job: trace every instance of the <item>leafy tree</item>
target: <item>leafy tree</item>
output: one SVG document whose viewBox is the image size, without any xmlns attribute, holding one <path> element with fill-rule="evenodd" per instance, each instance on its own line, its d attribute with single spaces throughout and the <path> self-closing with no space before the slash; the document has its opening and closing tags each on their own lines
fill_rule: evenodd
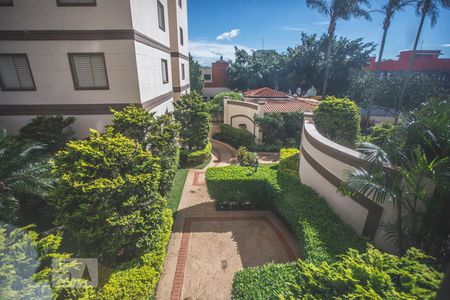
<svg viewBox="0 0 450 300">
<path fill-rule="evenodd" d="M 52 154 L 63 148 L 68 141 L 74 136 L 74 132 L 70 126 L 76 121 L 74 117 L 65 117 L 58 115 L 56 116 L 40 116 L 33 118 L 30 122 L 20 129 L 18 138 L 21 140 L 30 139 L 35 141 L 45 146 L 44 152 Z"/>
<path fill-rule="evenodd" d="M 202 94 L 204 86 L 204 78 L 201 66 L 198 62 L 198 61 L 194 60 L 192 56 L 189 53 L 189 67 L 190 85 L 191 91 L 195 91 L 199 93 L 200 94 Z"/>
<path fill-rule="evenodd" d="M 164 197 L 171 189 L 174 177 L 178 168 L 179 157 L 178 144 L 180 126 L 173 118 L 171 114 L 164 114 L 156 117 L 154 113 L 150 113 L 141 108 L 130 104 L 120 111 L 112 110 L 113 116 L 111 127 L 115 130 L 130 138 L 137 140 L 145 149 L 151 152 L 154 157 L 158 157 L 161 168 L 160 189 L 161 193 Z"/>
<path fill-rule="evenodd" d="M 327 94 L 327 87 L 330 70 L 330 61 L 332 50 L 332 45 L 335 33 L 336 23 L 340 20 L 348 21 L 352 18 L 363 18 L 367 20 L 371 19 L 368 11 L 363 8 L 370 5 L 369 0 L 332 0 L 329 2 L 325 0 L 307 0 L 306 3 L 308 7 L 317 11 L 321 14 L 329 18 L 330 20 L 328 28 L 328 36 L 326 56 L 326 61 L 325 74 L 322 95 L 324 98 Z"/>
<path fill-rule="evenodd" d="M 146 151 L 135 141 L 110 129 L 103 135 L 92 129 L 89 139 L 69 142 L 66 148 L 55 155 L 53 173 L 59 179 L 54 196 L 51 200 L 56 212 L 56 224 L 63 226 L 69 236 L 75 241 L 81 255 L 97 257 L 108 264 L 127 260 L 132 257 L 140 256 L 144 252 L 151 251 L 163 219 L 162 214 L 167 201 L 159 194 L 160 168 L 158 161 L 150 152 Z"/>
<path fill-rule="evenodd" d="M 242 101 L 243 97 L 241 93 L 231 91 L 227 92 L 222 92 L 214 96 L 213 100 L 211 101 L 212 107 L 212 111 L 216 112 L 220 112 L 223 113 L 224 107 L 224 103 L 223 101 L 225 97 L 234 100 Z"/>
<path fill-rule="evenodd" d="M 303 112 L 297 112 L 283 113 L 273 112 L 271 113 L 267 113 L 262 116 L 256 115 L 254 116 L 255 122 L 263 132 L 263 143 L 266 145 L 276 145 L 279 149 L 283 146 L 290 147 L 295 147 L 299 145 L 301 133 L 301 127 L 303 116 Z"/>
<path fill-rule="evenodd" d="M 422 30 L 425 18 L 428 16 L 430 18 L 432 28 L 436 24 L 439 12 L 439 6 L 441 6 L 445 9 L 450 9 L 450 0 L 418 0 L 416 8 L 416 14 L 420 16 L 421 18 L 418 29 L 416 35 L 412 53 L 408 62 L 407 77 L 409 77 L 412 69 L 418 44 Z M 402 108 L 406 93 L 408 80 L 403 83 L 401 90 L 400 96 L 396 111 L 396 123 L 398 119 L 398 113 Z"/>
<path fill-rule="evenodd" d="M 434 299 L 444 275 L 423 262 L 431 258 L 414 248 L 409 249 L 403 257 L 398 257 L 378 250 L 370 246 L 366 252 L 361 253 L 353 249 L 349 249 L 347 253 L 341 256 L 339 261 L 332 263 L 323 262 L 319 265 L 303 260 L 298 261 L 295 275 L 295 280 L 287 294 L 288 299 Z"/>
<path fill-rule="evenodd" d="M 333 97 L 326 97 L 319 105 L 315 112 L 314 116 L 315 126 L 320 133 L 326 137 L 338 143 L 348 147 L 353 147 L 356 143 L 359 132 L 360 116 L 359 108 L 354 102 L 347 98 L 340 99 Z"/>
<path fill-rule="evenodd" d="M 196 151 L 204 149 L 207 145 L 209 140 L 209 135 L 211 127 L 211 119 L 210 112 L 211 108 L 209 103 L 205 103 L 197 92 L 192 92 L 187 94 L 182 95 L 179 101 L 174 102 L 175 111 L 174 112 L 174 116 L 176 120 L 181 126 L 180 135 L 181 145 L 183 149 L 190 151 Z"/>
<path fill-rule="evenodd" d="M 15 219 L 17 210 L 19 207 L 19 202 L 20 196 L 25 194 L 28 197 L 34 197 L 39 198 L 45 196 L 52 186 L 52 180 L 50 174 L 50 167 L 46 158 L 40 155 L 33 154 L 33 152 L 42 150 L 43 146 L 37 144 L 29 140 L 22 140 L 16 141 L 14 138 L 7 136 L 6 131 L 1 131 L 0 136 L 0 220 L 11 221 Z"/>
<path fill-rule="evenodd" d="M 61 263 L 58 259 L 69 258 L 71 255 L 67 253 L 58 253 L 62 239 L 61 232 L 47 235 L 41 238 L 35 231 L 31 230 L 35 225 L 29 225 L 22 228 L 14 228 L 0 223 L 0 299 L 18 299 L 23 300 L 52 299 L 81 299 L 87 296 L 93 288 L 87 286 L 85 280 L 72 278 L 71 283 L 74 288 L 61 287 L 66 283 L 63 278 L 54 276 L 57 274 L 67 274 L 69 269 L 79 267 L 76 261 L 69 263 Z M 55 285 L 51 286 L 52 272 Z M 53 259 L 53 271 L 51 268 Z"/>
</svg>

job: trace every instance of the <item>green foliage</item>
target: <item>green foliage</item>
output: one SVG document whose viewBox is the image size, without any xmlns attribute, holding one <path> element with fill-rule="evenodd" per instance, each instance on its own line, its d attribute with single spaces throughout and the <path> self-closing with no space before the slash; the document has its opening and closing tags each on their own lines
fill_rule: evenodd
<svg viewBox="0 0 450 300">
<path fill-rule="evenodd" d="M 229 100 L 243 101 L 243 97 L 241 93 L 231 91 L 227 92 L 222 92 L 214 96 L 214 97 L 212 101 L 213 108 L 212 106 L 212 111 L 219 112 L 223 113 L 224 107 L 224 101 L 223 101 L 225 97 L 231 99 Z"/>
<path fill-rule="evenodd" d="M 20 129 L 18 137 L 19 140 L 30 139 L 45 146 L 45 149 L 41 150 L 43 152 L 52 154 L 63 148 L 68 141 L 73 137 L 74 132 L 70 126 L 75 122 L 75 117 L 69 117 L 65 118 L 62 116 L 58 115 L 56 116 L 40 116 L 33 118 L 30 122 Z"/>
<path fill-rule="evenodd" d="M 370 133 L 367 138 L 367 141 L 381 147 L 389 140 L 393 138 L 395 130 L 396 130 L 396 125 L 395 125 L 391 123 L 381 123 L 374 126 L 370 129 Z"/>
<path fill-rule="evenodd" d="M 155 232 L 156 236 L 152 245 L 148 252 L 131 262 L 124 265 L 111 275 L 108 281 L 97 294 L 96 299 L 106 300 L 115 299 L 149 299 L 155 295 L 156 289 L 163 267 L 167 250 L 166 249 L 169 241 L 173 222 L 171 209 L 164 209 L 162 212 L 162 220 L 160 229 Z"/>
<path fill-rule="evenodd" d="M 88 257 L 94 256 L 107 263 L 113 263 L 141 255 L 153 245 L 160 227 L 164 225 L 162 215 L 166 202 L 159 192 L 160 170 L 157 159 L 148 152 L 143 150 L 135 141 L 111 130 L 102 135 L 92 129 L 89 139 L 69 142 L 66 148 L 56 154 L 54 162 L 53 173 L 59 179 L 54 196 L 51 202 L 56 212 L 56 223 L 63 226 L 79 247 L 79 253 Z"/>
<path fill-rule="evenodd" d="M 190 169 L 184 168 L 183 169 L 179 169 L 176 174 L 174 179 L 174 183 L 170 192 L 167 197 L 167 203 L 168 201 L 167 207 L 171 209 L 173 214 L 177 211 L 179 203 L 180 202 L 182 193 L 185 183 L 189 170 Z"/>
<path fill-rule="evenodd" d="M 285 148 L 280 150 L 280 154 L 279 171 L 289 175 L 296 176 L 298 176 L 299 158 L 299 149 L 295 148 Z"/>
<path fill-rule="evenodd" d="M 186 156 L 185 160 L 186 160 L 187 167 L 188 166 L 195 166 L 199 165 L 203 163 L 211 157 L 212 146 L 211 143 L 208 143 L 205 148 L 197 151 L 192 152 L 182 153 L 182 157 Z"/>
<path fill-rule="evenodd" d="M 349 147 L 354 147 L 358 137 L 360 120 L 360 114 L 358 106 L 352 101 L 347 98 L 340 99 L 333 97 L 328 97 L 321 102 L 315 112 L 314 116 L 315 126 L 320 133 L 326 137 L 339 144 Z"/>
<path fill-rule="evenodd" d="M 303 112 L 295 112 L 285 113 L 273 112 L 271 113 L 267 113 L 262 116 L 256 115 L 254 116 L 255 122 L 263 132 L 263 145 L 274 145 L 277 152 L 282 146 L 289 147 L 298 147 L 300 142 L 303 116 Z"/>
<path fill-rule="evenodd" d="M 298 261 L 297 268 L 296 280 L 287 296 L 297 299 L 404 299 L 434 299 L 443 275 L 421 262 L 425 259 L 429 258 L 417 249 L 411 248 L 402 258 L 382 252 L 370 246 L 366 252 L 361 253 L 353 249 L 348 250 L 346 254 L 342 255 L 339 261 L 332 263 L 313 264 L 308 262 Z"/>
<path fill-rule="evenodd" d="M 65 254 L 58 253 L 62 238 L 61 232 L 40 238 L 38 234 L 31 229 L 35 226 L 31 225 L 21 228 L 14 228 L 0 223 L 0 299 L 21 299 L 25 300 L 44 299 L 83 299 L 92 288 L 86 286 L 86 282 L 81 279 L 72 279 L 71 283 L 76 284 L 78 288 L 65 288 L 58 285 L 64 283 L 62 278 L 56 277 L 52 278 L 57 285 L 51 286 L 51 276 L 53 272 L 64 274 L 72 267 L 78 267 L 76 262 L 62 264 L 55 261 L 52 271 L 52 259 L 58 259 L 69 258 L 71 254 L 63 253 Z"/>
<path fill-rule="evenodd" d="M 52 186 L 53 181 L 50 175 L 50 166 L 47 159 L 38 153 L 43 150 L 43 146 L 37 144 L 33 141 L 25 139 L 23 140 L 17 140 L 7 135 L 6 131 L 0 131 L 0 138 L 0 220 L 7 221 L 12 221 L 16 218 L 16 214 L 20 203 L 31 198 L 41 198 L 47 195 Z"/>
<path fill-rule="evenodd" d="M 255 173 L 253 168 L 236 166 L 230 166 L 218 168 L 214 167 L 207 170 L 206 177 L 208 192 L 211 197 L 215 202 L 216 209 L 237 209 L 242 208 L 267 209 L 276 195 L 278 188 L 276 181 L 276 168 L 268 166 L 261 165 Z"/>
<path fill-rule="evenodd" d="M 172 186 L 174 176 L 178 168 L 179 160 L 178 137 L 179 137 L 180 125 L 176 122 L 170 114 L 164 114 L 156 117 L 154 113 L 150 113 L 141 108 L 130 104 L 120 111 L 112 110 L 113 116 L 111 127 L 116 131 L 139 142 L 145 149 L 151 152 L 153 156 L 159 158 L 159 164 L 161 167 L 160 192 L 164 197 L 169 192 Z"/>
<path fill-rule="evenodd" d="M 239 162 L 240 166 L 248 167 L 252 167 L 256 165 L 258 158 L 256 153 L 254 152 L 249 152 L 246 147 L 239 147 L 237 155 L 237 158 Z"/>
<path fill-rule="evenodd" d="M 195 92 L 192 92 L 187 94 L 182 95 L 180 100 L 173 103 L 175 108 L 174 115 L 176 120 L 181 126 L 180 136 L 182 149 L 188 150 L 190 152 L 204 149 L 207 145 L 209 141 L 209 135 L 211 127 L 210 104 L 203 102 L 199 93 Z"/>
<path fill-rule="evenodd" d="M 225 124 L 220 124 L 220 133 L 214 133 L 213 138 L 228 144 L 235 148 L 243 147 L 247 147 L 249 149 L 253 147 L 255 136 L 248 131 L 244 129 L 238 128 L 233 128 L 232 126 Z"/>
<path fill-rule="evenodd" d="M 204 85 L 204 78 L 201 66 L 198 62 L 198 61 L 194 60 L 192 56 L 189 53 L 189 66 L 190 86 L 191 90 L 199 93 L 200 95 L 203 91 Z"/>
<path fill-rule="evenodd" d="M 233 281 L 232 292 L 232 299 L 246 300 L 263 299 L 278 299 L 280 295 L 286 292 L 289 288 L 291 283 L 295 282 L 297 266 L 294 264 L 276 264 L 270 263 L 260 267 L 250 267 L 236 273 Z"/>
</svg>

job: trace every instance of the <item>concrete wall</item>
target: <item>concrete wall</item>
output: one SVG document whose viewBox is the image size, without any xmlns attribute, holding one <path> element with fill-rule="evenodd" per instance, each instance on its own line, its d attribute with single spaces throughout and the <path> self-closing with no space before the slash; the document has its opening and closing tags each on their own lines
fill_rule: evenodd
<svg viewBox="0 0 450 300">
<path fill-rule="evenodd" d="M 377 245 L 388 251 L 395 252 L 394 248 L 390 241 L 384 240 L 384 233 L 378 229 L 378 225 L 382 222 L 395 220 L 395 210 L 389 203 L 382 207 L 369 199 L 362 196 L 354 199 L 344 196 L 336 190 L 346 179 L 347 171 L 356 168 L 367 166 L 367 163 L 361 153 L 337 144 L 325 138 L 316 130 L 310 114 L 306 114 L 302 133 L 299 172 L 300 179 L 302 183 L 311 187 L 324 197 L 335 213 L 340 216 L 343 221 L 351 226 L 357 233 L 368 237 L 374 241 Z"/>
<path fill-rule="evenodd" d="M 255 142 L 259 144 L 262 142 L 262 133 L 259 128 L 254 122 L 254 114 L 263 115 L 264 113 L 264 107 L 265 106 L 246 102 L 230 100 L 225 98 L 224 101 L 224 123 L 230 125 L 235 128 L 239 128 L 239 124 L 245 124 L 247 130 L 255 136 Z"/>
</svg>

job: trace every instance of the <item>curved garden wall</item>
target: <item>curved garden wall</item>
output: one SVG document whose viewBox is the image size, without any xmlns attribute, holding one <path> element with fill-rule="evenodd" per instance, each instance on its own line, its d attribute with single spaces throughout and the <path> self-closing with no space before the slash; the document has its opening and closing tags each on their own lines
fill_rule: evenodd
<svg viewBox="0 0 450 300">
<path fill-rule="evenodd" d="M 317 130 L 314 125 L 311 114 L 305 114 L 304 123 L 302 134 L 299 170 L 299 175 L 302 183 L 311 187 L 324 197 L 335 213 L 339 215 L 344 222 L 352 226 L 356 232 L 373 240 L 376 244 L 389 251 L 393 251 L 393 247 L 384 238 L 383 233 L 378 228 L 379 223 L 386 220 L 393 220 L 395 217 L 394 209 L 389 205 L 381 206 L 363 196 L 351 198 L 342 195 L 337 190 L 346 178 L 347 170 L 366 166 L 367 164 L 362 154 L 358 152 L 335 143 L 321 135 Z"/>
</svg>

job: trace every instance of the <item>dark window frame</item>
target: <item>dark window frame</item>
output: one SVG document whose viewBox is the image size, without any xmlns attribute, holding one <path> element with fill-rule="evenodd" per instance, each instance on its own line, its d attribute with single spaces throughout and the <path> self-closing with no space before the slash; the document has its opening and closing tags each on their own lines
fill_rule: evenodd
<svg viewBox="0 0 450 300">
<path fill-rule="evenodd" d="M 97 2 L 96 0 L 92 0 L 92 3 L 65 3 L 60 1 L 62 0 L 56 0 L 58 8 L 59 7 L 83 7 L 85 6 L 90 7 L 97 6 Z"/>
<path fill-rule="evenodd" d="M 179 29 L 180 39 L 180 45 L 182 45 L 183 47 L 184 43 L 184 32 L 182 27 L 180 25 Z"/>
<path fill-rule="evenodd" d="M 180 9 L 182 9 L 182 0 L 178 0 L 178 4 Z"/>
<path fill-rule="evenodd" d="M 37 90 L 33 74 L 29 61 L 28 56 L 26 53 L 0 53 L 0 56 L 18 56 L 25 57 L 30 74 L 33 85 L 33 87 L 31 88 L 8 88 L 4 86 L 3 81 L 0 77 L 0 89 L 5 92 L 13 91 L 11 92 L 18 91 L 35 91 Z"/>
<path fill-rule="evenodd" d="M 74 89 L 77 90 L 110 90 L 108 74 L 106 65 L 106 61 L 104 52 L 76 52 L 78 53 L 70 52 L 72 53 L 68 53 L 68 56 L 72 79 L 74 85 Z M 80 87 L 78 81 L 75 68 L 72 57 L 77 55 L 82 55 L 101 56 L 103 59 L 104 67 L 106 82 L 106 87 Z"/>
<path fill-rule="evenodd" d="M 212 79 L 212 78 L 211 74 L 204 74 L 204 80 L 211 81 Z M 209 78 L 208 80 L 206 77 L 207 75 Z"/>
<path fill-rule="evenodd" d="M 163 4 L 158 0 L 157 3 L 157 15 L 158 25 L 161 30 L 165 32 L 166 31 L 165 20 L 165 8 Z M 162 14 L 160 17 L 160 8 L 162 10 Z M 161 17 L 162 19 L 159 18 Z"/>
<path fill-rule="evenodd" d="M 0 7 L 13 7 L 14 5 L 14 4 L 13 0 L 9 0 L 9 2 L 7 3 L 0 3 Z"/>
<path fill-rule="evenodd" d="M 184 80 L 186 79 L 185 64 L 181 63 L 181 68 L 182 72 L 181 72 L 182 74 L 181 79 Z"/>
<path fill-rule="evenodd" d="M 165 84 L 169 83 L 169 79 L 168 66 L 168 60 L 166 59 L 161 59 L 161 64 L 162 80 L 163 84 Z M 164 70 L 167 77 L 167 79 L 165 78 L 164 77 Z"/>
</svg>

